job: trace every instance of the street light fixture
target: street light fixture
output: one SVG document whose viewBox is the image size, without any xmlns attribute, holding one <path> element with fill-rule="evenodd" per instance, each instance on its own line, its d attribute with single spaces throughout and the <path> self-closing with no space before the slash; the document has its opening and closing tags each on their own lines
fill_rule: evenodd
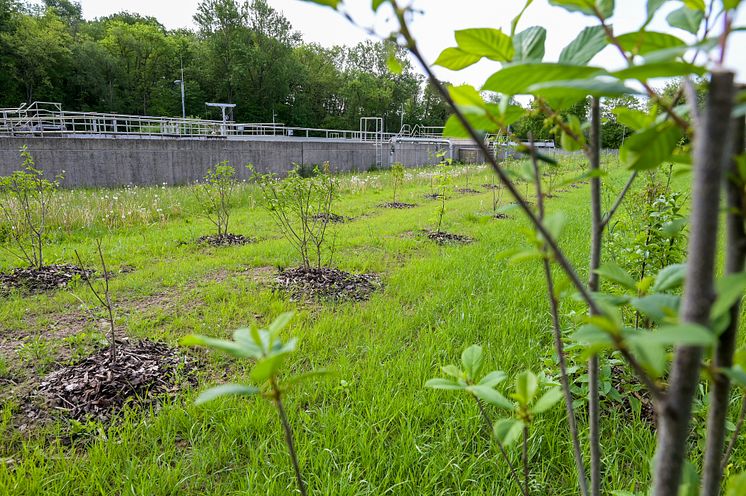
<svg viewBox="0 0 746 496">
<path fill-rule="evenodd" d="M 186 118 L 185 109 L 185 90 L 183 77 L 182 75 L 182 79 L 175 80 L 174 83 L 176 84 L 180 84 L 181 94 L 182 116 L 183 120 L 184 119 Z"/>
</svg>

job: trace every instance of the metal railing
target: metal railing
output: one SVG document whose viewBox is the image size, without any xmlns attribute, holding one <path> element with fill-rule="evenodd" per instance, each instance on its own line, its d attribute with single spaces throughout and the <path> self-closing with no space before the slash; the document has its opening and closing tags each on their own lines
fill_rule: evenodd
<svg viewBox="0 0 746 496">
<path fill-rule="evenodd" d="M 132 115 L 107 113 L 63 111 L 59 103 L 49 102 L 34 102 L 33 104 L 13 109 L 0 109 L 0 135 L 13 136 L 33 135 L 38 136 L 132 137 L 179 137 L 209 139 L 250 139 L 254 137 L 293 137 L 364 141 L 386 139 L 393 137 L 396 133 L 383 133 L 379 130 L 348 130 L 313 128 L 287 126 L 282 123 L 239 123 L 216 120 Z"/>
</svg>

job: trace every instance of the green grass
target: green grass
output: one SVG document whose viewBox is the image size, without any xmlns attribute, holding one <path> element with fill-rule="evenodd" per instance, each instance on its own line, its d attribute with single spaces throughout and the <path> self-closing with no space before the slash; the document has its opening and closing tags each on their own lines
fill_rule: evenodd
<svg viewBox="0 0 746 496">
<path fill-rule="evenodd" d="M 336 372 L 328 380 L 309 384 L 288 396 L 287 406 L 301 461 L 312 494 L 354 495 L 413 494 L 518 494 L 503 461 L 483 435 L 476 405 L 464 397 L 423 388 L 424 381 L 439 374 L 439 365 L 456 362 L 463 348 L 475 342 L 484 346 L 489 366 L 513 375 L 526 368 L 554 375 L 550 321 L 541 266 L 534 261 L 512 264 L 498 256 L 504 250 L 525 245 L 526 220 L 515 210 L 507 220 L 490 220 L 491 193 L 456 195 L 448 201 L 444 229 L 476 238 L 475 244 L 437 247 L 419 232 L 433 225 L 438 202 L 422 198 L 430 189 L 431 168 L 408 173 L 398 200 L 419 205 L 411 210 L 384 210 L 376 205 L 391 200 L 390 178 L 385 172 L 342 177 L 342 194 L 333 212 L 357 218 L 336 228 L 335 266 L 347 271 L 381 273 L 386 286 L 365 303 L 290 303 L 255 276 L 257 268 L 295 266 L 299 259 L 256 203 L 256 190 L 248 185 L 241 188 L 241 203 L 232 220 L 231 231 L 257 238 L 259 242 L 242 247 L 204 248 L 188 242 L 211 231 L 209 223 L 198 215 L 187 188 L 140 188 L 128 195 L 129 206 L 143 206 L 140 219 L 117 224 L 88 212 L 103 212 L 105 203 L 122 191 L 66 191 L 54 216 L 55 235 L 47 259 L 71 262 L 76 248 L 86 260 L 94 261 L 93 237 L 102 235 L 107 258 L 114 269 L 127 265 L 136 269 L 111 281 L 120 324 L 131 337 L 163 340 L 173 345 L 192 331 L 226 338 L 237 325 L 268 323 L 283 310 L 298 312 L 286 332 L 300 338 L 300 345 L 290 365 L 293 372 L 325 367 Z M 20 433 L 12 416 L 18 402 L 6 390 L 0 428 L 0 494 L 151 495 L 180 494 L 290 494 L 296 488 L 277 416 L 271 405 L 259 400 L 224 399 L 199 407 L 192 405 L 198 391 L 218 381 L 248 380 L 248 365 L 211 354 L 200 386 L 163 401 L 157 411 L 126 410 L 113 425 L 75 426 L 80 434 L 71 445 L 64 421 Z M 605 489 L 642 489 L 649 479 L 648 461 L 654 450 L 654 434 L 648 425 L 609 403 L 604 405 L 602 437 Z M 538 421 L 530 442 L 531 482 L 535 494 L 577 495 L 573 461 L 563 408 L 559 405 Z M 11 296 L 0 303 L 0 341 L 22 331 L 48 339 L 48 324 L 61 315 L 80 312 L 80 302 L 68 291 L 32 297 Z M 548 199 L 548 209 L 565 211 L 569 221 L 560 242 L 585 278 L 589 243 L 587 185 Z M 20 365 L 20 356 L 5 356 L 0 373 L 15 373 L 30 381 L 36 372 Z M 470 168 L 470 187 L 492 181 L 486 168 Z M 612 164 L 608 183 L 619 190 L 626 173 Z M 171 207 L 161 216 L 152 205 L 156 193 Z M 583 308 L 568 300 L 562 307 L 565 323 L 571 323 L 569 312 Z M 563 161 L 565 178 L 578 174 L 576 162 Z M 71 290 L 92 305 L 93 298 L 81 284 Z M 49 350 L 72 346 L 50 339 Z M 16 263 L 5 254 L 0 261 L 7 268 Z M 457 188 L 466 186 L 463 174 L 454 180 Z M 733 459 L 743 466 L 743 449 Z M 515 447 L 509 451 L 516 462 L 519 454 Z"/>
</svg>

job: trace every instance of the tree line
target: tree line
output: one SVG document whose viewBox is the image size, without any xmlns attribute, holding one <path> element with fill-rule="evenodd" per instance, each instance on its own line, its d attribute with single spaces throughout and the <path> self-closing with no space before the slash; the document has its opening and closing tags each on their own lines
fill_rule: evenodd
<svg viewBox="0 0 746 496">
<path fill-rule="evenodd" d="M 24 102 L 47 101 L 61 102 L 65 110 L 172 116 L 181 116 L 181 93 L 176 80 L 184 79 L 186 116 L 218 119 L 216 111 L 205 106 L 205 102 L 237 103 L 233 117 L 237 122 L 276 122 L 294 126 L 345 129 L 357 129 L 362 116 L 383 117 L 386 132 L 398 132 L 402 124 L 432 126 L 442 126 L 452 112 L 421 74 L 415 70 L 403 51 L 383 42 L 364 41 L 353 46 L 324 47 L 304 41 L 285 16 L 263 0 L 202 0 L 193 17 L 195 29 L 166 29 L 157 19 L 126 11 L 93 20 L 84 20 L 80 4 L 70 0 L 45 0 L 40 4 L 28 4 L 13 0 L 0 0 L 0 107 L 15 108 Z M 614 107 L 643 109 L 646 102 L 631 96 L 603 101 L 602 147 L 618 148 L 632 131 L 616 118 Z M 529 133 L 537 140 L 552 140 L 555 133 L 547 117 L 534 103 L 527 104 L 533 110 L 514 124 L 513 132 L 527 140 Z M 588 115 L 590 100 L 583 101 L 566 112 L 584 119 Z M 388 63 L 393 56 L 401 67 L 401 73 L 391 73 Z"/>
</svg>

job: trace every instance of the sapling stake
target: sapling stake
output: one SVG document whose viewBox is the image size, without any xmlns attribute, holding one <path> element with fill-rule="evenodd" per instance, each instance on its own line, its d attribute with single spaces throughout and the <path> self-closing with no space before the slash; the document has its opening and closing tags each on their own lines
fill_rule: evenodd
<svg viewBox="0 0 746 496">
<path fill-rule="evenodd" d="M 719 338 L 712 361 L 713 378 L 707 422 L 707 436 L 702 487 L 702 496 L 717 496 L 720 491 L 723 462 L 728 460 L 722 455 L 725 436 L 725 423 L 727 415 L 731 383 L 729 377 L 720 371 L 729 368 L 733 365 L 733 356 L 735 351 L 740 311 L 740 298 L 730 307 L 730 324 Z M 743 271 L 746 258 L 746 231 L 744 227 L 744 182 L 741 176 L 735 156 L 744 152 L 744 117 L 733 119 L 733 156 L 729 165 L 725 186 L 727 198 L 725 274 L 737 274 Z M 744 419 L 740 417 L 741 425 Z"/>
<path fill-rule="evenodd" d="M 116 338 L 115 325 L 113 313 L 113 305 L 111 301 L 109 286 L 110 274 L 107 268 L 102 248 L 102 243 L 101 239 L 96 239 L 97 250 L 102 268 L 102 273 L 104 280 L 103 296 L 94 286 L 92 282 L 91 277 L 87 271 L 83 270 L 82 277 L 91 291 L 101 304 L 107 311 L 110 330 L 109 360 L 111 364 L 116 363 Z M 79 254 L 76 249 L 75 254 L 81 268 L 83 267 L 83 263 Z"/>
<path fill-rule="evenodd" d="M 684 323 L 708 326 L 711 306 L 714 299 L 714 267 L 717 248 L 717 222 L 712 221 L 718 217 L 721 178 L 728 155 L 727 150 L 730 120 L 721 117 L 730 115 L 734 100 L 733 73 L 723 70 L 715 70 L 712 74 L 702 130 L 695 138 L 694 149 L 694 170 L 687 271 L 680 318 Z M 653 480 L 653 495 L 658 496 L 668 496 L 678 492 L 686 456 L 686 447 L 694 395 L 698 388 L 702 348 L 697 346 L 677 346 L 665 399 L 658 404 L 659 426 Z"/>
</svg>

